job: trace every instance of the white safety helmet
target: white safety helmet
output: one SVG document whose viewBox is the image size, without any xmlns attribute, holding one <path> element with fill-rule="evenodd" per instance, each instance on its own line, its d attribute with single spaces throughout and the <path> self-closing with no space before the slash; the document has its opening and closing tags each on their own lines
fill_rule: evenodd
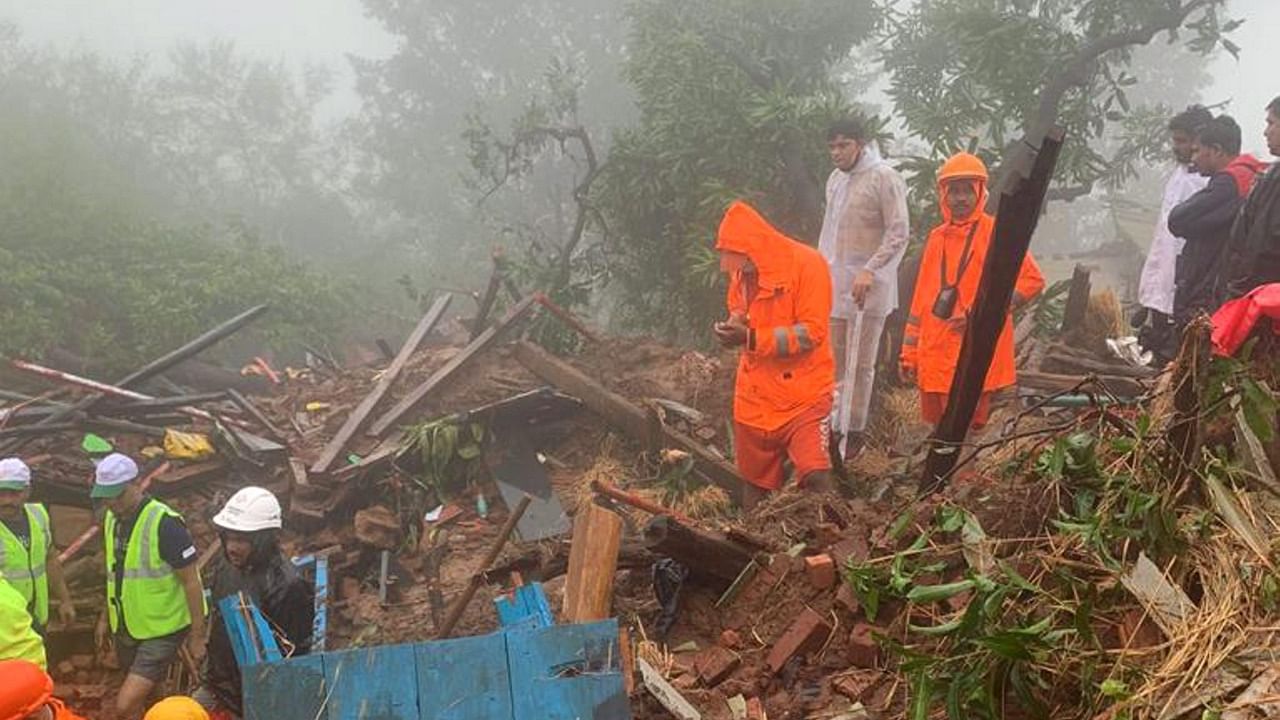
<svg viewBox="0 0 1280 720">
<path fill-rule="evenodd" d="M 253 532 L 271 529 L 280 529 L 282 525 L 282 511 L 278 500 L 273 493 L 263 488 L 251 486 L 237 491 L 213 519 L 214 524 L 223 529 L 238 532 Z"/>
</svg>

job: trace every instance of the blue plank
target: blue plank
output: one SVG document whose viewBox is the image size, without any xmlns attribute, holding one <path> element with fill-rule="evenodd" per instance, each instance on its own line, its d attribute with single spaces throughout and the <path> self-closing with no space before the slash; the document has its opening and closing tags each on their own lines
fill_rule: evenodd
<svg viewBox="0 0 1280 720">
<path fill-rule="evenodd" d="M 328 571 L 328 555 L 319 557 L 316 561 L 313 636 L 312 652 L 323 652 L 325 647 L 327 628 Z"/>
<path fill-rule="evenodd" d="M 243 667 L 264 662 L 272 662 L 282 660 L 282 655 L 272 629 L 253 602 L 243 592 L 225 597 L 218 602 L 219 613 L 222 618 L 230 639 L 234 656 L 238 666 Z M 247 623 L 243 616 L 248 613 L 252 626 Z"/>
<path fill-rule="evenodd" d="M 323 652 L 325 647 L 327 628 L 328 568 L 328 554 L 310 555 L 292 558 L 293 565 L 300 570 L 314 564 L 314 591 L 315 589 L 313 632 L 311 651 L 315 653 Z"/>
<path fill-rule="evenodd" d="M 501 626 L 506 630 L 521 628 L 542 628 L 554 625 L 554 617 L 544 592 L 540 583 L 534 583 L 516 588 L 511 597 L 501 596 L 495 598 L 495 605 Z"/>
<path fill-rule="evenodd" d="M 415 648 L 411 645 L 395 645 L 372 648 L 323 653 L 325 678 L 330 690 L 327 720 L 419 720 Z"/>
<path fill-rule="evenodd" d="M 315 655 L 301 657 L 282 662 L 255 665 L 243 670 L 243 700 L 245 720 L 328 720 L 325 701 L 327 696 L 323 659 Z"/>
<path fill-rule="evenodd" d="M 603 622 L 581 625 L 561 625 L 548 628 L 506 633 L 508 648 L 514 720 L 630 720 L 631 716 L 621 672 L 621 654 L 618 644 L 618 627 L 615 619 Z"/>
<path fill-rule="evenodd" d="M 512 717 L 510 680 L 508 669 L 506 638 L 502 633 L 482 636 L 417 644 L 416 648 L 420 720 L 508 720 Z"/>
</svg>

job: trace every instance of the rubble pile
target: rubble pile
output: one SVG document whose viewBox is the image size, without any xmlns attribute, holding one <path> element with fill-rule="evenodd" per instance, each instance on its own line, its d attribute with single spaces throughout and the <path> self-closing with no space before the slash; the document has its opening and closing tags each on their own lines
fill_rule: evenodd
<svg viewBox="0 0 1280 720">
<path fill-rule="evenodd" d="M 163 417 L 145 432 L 100 431 L 114 448 L 145 458 L 151 491 L 182 510 L 207 563 L 219 550 L 208 520 L 233 490 L 252 483 L 272 488 L 288 508 L 285 544 L 292 555 L 323 555 L 329 566 L 327 650 L 493 632 L 499 624 L 489 598 L 538 581 L 558 615 L 573 582 L 571 518 L 601 509 L 621 516 L 623 529 L 612 577 L 612 609 L 636 643 L 635 717 L 767 718 L 1171 717 L 1269 706 L 1280 591 L 1272 542 L 1280 521 L 1279 443 L 1273 433 L 1278 356 L 1267 335 L 1250 361 L 1209 360 L 1204 328 L 1193 334 L 1173 370 L 1141 382 L 1141 403 L 1106 402 L 1114 387 L 1084 376 L 1006 403 L 989 433 L 974 441 L 939 494 L 919 494 L 920 458 L 905 446 L 923 436 L 909 390 L 886 391 L 870 448 L 849 464 L 851 479 L 838 495 L 780 492 L 743 518 L 730 507 L 739 479 L 729 461 L 733 361 L 643 340 L 588 336 L 578 354 L 564 360 L 513 335 L 530 302 L 479 335 L 415 333 L 397 358 L 348 369 L 330 361 L 299 372 L 255 363 L 271 384 L 251 397 L 190 398 L 204 416 Z M 23 449 L 52 508 L 81 618 L 76 628 L 51 628 L 50 655 L 60 691 L 90 714 L 116 681 L 110 658 L 94 653 L 91 628 L 100 604 L 102 562 L 87 499 L 92 453 L 76 446 L 80 426 L 34 437 Z M 504 547 L 501 529 L 521 492 L 544 504 Z M 165 440 L 173 432 L 210 439 L 208 452 Z M 511 488 L 511 478 L 545 477 L 545 489 Z M 109 416 L 119 404 L 100 404 L 76 422 Z M 483 589 L 472 603 L 465 592 L 479 575 Z M 1054 403 L 1065 394 L 1087 402 Z M 179 669 L 174 686 L 191 683 Z"/>
</svg>

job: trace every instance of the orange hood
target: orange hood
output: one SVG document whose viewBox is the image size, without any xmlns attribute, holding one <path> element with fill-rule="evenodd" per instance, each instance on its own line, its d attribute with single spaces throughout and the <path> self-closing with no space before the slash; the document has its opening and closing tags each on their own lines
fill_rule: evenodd
<svg viewBox="0 0 1280 720">
<path fill-rule="evenodd" d="M 945 224 L 967 224 L 980 217 L 987 202 L 989 174 L 986 165 L 978 156 L 962 151 L 952 156 L 940 168 L 938 174 L 940 208 Z M 947 191 L 946 187 L 947 181 L 962 178 L 975 179 L 979 181 L 978 199 L 974 211 L 969 217 L 957 219 L 952 217 L 946 195 Z"/>
<path fill-rule="evenodd" d="M 23 660 L 7 660 L 0 663 L 0 676 L 4 679 L 0 686 L 0 718 L 7 720 L 11 718 L 24 718 L 39 709 L 50 700 L 53 690 L 53 682 L 49 675 L 33 663 Z"/>
<path fill-rule="evenodd" d="M 730 205 L 723 218 L 718 231 L 716 249 L 748 255 L 757 270 L 760 287 L 776 287 L 782 284 L 791 261 L 791 239 L 776 229 L 751 206 L 741 201 L 735 201 Z"/>
</svg>

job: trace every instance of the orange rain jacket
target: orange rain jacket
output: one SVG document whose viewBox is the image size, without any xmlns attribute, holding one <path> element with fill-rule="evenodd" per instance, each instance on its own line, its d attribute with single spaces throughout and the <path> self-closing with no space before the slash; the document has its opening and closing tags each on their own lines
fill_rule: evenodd
<svg viewBox="0 0 1280 720">
<path fill-rule="evenodd" d="M 948 160 L 939 171 L 939 198 L 944 222 L 931 231 L 924 250 L 908 319 L 901 356 L 902 366 L 916 371 L 919 388 L 926 393 L 946 393 L 950 390 L 957 366 L 964 334 L 933 314 L 932 307 L 942 287 L 942 261 L 945 248 L 947 282 L 957 284 L 959 296 L 953 315 L 956 319 L 969 313 L 975 301 L 994 226 L 994 218 L 982 210 L 987 200 L 988 172 L 980 158 L 967 153 L 959 153 Z M 1011 312 L 1000 335 L 984 387 L 987 392 L 1013 385 L 1016 381 Z M 969 177 L 979 180 L 978 208 L 969 218 L 952 218 L 946 199 L 946 181 Z M 1015 284 L 1015 301 L 1031 299 L 1042 291 L 1045 283 L 1035 260 L 1028 253 Z M 974 222 L 979 224 L 972 240 L 970 259 L 961 278 L 956 278 L 967 237 Z"/>
<path fill-rule="evenodd" d="M 819 251 L 789 238 L 770 225 L 758 212 L 743 202 L 732 203 L 719 227 L 717 249 L 747 254 L 757 269 L 754 278 L 735 271 L 730 278 L 727 304 L 730 315 L 745 316 L 749 328 L 748 341 L 740 356 L 735 388 L 734 417 L 738 423 L 766 431 L 776 430 L 818 402 L 832 397 L 835 380 L 835 360 L 827 337 L 832 304 L 832 285 L 828 266 Z"/>
<path fill-rule="evenodd" d="M 25 660 L 13 659 L 0 662 L 0 720 L 23 720 L 46 705 L 52 710 L 54 720 L 84 720 L 80 716 L 75 714 L 60 701 L 52 697 L 54 685 L 50 676 L 36 664 Z"/>
</svg>

